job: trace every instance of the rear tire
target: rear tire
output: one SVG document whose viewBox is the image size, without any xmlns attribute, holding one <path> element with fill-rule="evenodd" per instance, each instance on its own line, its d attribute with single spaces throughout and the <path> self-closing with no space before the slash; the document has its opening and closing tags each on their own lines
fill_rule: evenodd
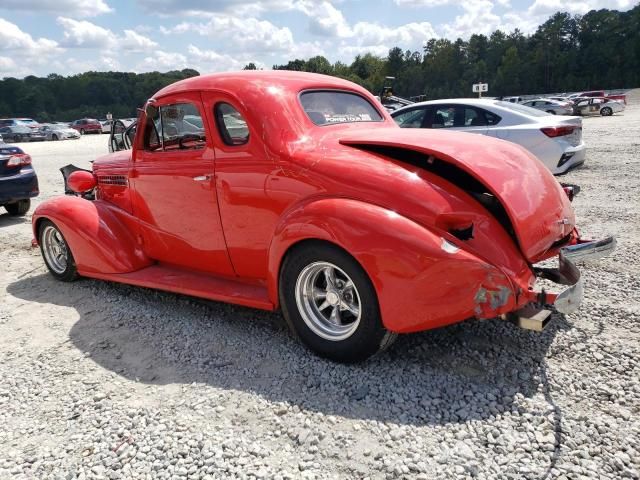
<svg viewBox="0 0 640 480">
<path fill-rule="evenodd" d="M 86 133 L 84 129 L 80 129 L 80 134 L 83 135 Z"/>
<path fill-rule="evenodd" d="M 609 107 L 605 107 L 601 109 L 600 112 L 602 116 L 611 116 L 613 113 L 612 109 Z"/>
<path fill-rule="evenodd" d="M 547 110 L 546 112 L 551 114 L 556 115 L 556 112 L 552 110 Z"/>
<path fill-rule="evenodd" d="M 57 135 L 55 134 L 52 135 L 52 140 L 54 141 L 58 141 L 59 139 Z"/>
<path fill-rule="evenodd" d="M 78 276 L 76 265 L 71 251 L 62 233 L 52 221 L 46 219 L 41 222 L 39 227 L 38 238 L 42 256 L 49 271 L 55 278 L 61 281 L 70 282 L 76 279 Z"/>
<path fill-rule="evenodd" d="M 293 331 L 305 345 L 319 355 L 337 362 L 348 363 L 360 362 L 389 346 L 398 335 L 385 329 L 382 323 L 376 292 L 368 276 L 355 259 L 340 249 L 329 244 L 315 242 L 305 244 L 293 249 L 284 260 L 280 275 L 280 302 L 285 319 Z"/>
<path fill-rule="evenodd" d="M 29 211 L 31 203 L 29 199 L 25 199 L 17 202 L 5 205 L 5 208 L 9 214 L 9 215 L 14 216 L 23 216 Z"/>
</svg>

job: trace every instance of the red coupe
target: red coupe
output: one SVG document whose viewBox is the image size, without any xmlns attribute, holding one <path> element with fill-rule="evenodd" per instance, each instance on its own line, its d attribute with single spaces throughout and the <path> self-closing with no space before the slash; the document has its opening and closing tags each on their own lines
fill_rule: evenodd
<svg viewBox="0 0 640 480">
<path fill-rule="evenodd" d="M 582 298 L 582 283 L 571 259 L 604 255 L 615 247 L 614 238 L 587 242 L 579 239 L 570 202 L 571 188 L 563 188 L 539 160 L 515 144 L 474 134 L 399 128 L 375 97 L 356 84 L 336 78 L 299 72 L 267 71 L 206 75 L 177 82 L 159 91 L 144 106 L 128 148 L 96 159 L 92 171 L 74 171 L 67 184 L 78 195 L 58 197 L 39 204 L 33 216 L 33 230 L 52 276 L 65 281 L 81 276 L 143 286 L 269 310 L 281 309 L 292 329 L 303 342 L 320 355 L 343 362 L 360 361 L 388 346 L 398 333 L 415 332 L 474 318 L 485 319 L 502 316 L 524 327 L 542 330 L 553 307 L 562 312 L 574 311 Z M 533 288 L 539 276 L 569 286 L 560 294 Z M 538 267 L 537 262 L 559 256 L 559 268 Z"/>
</svg>

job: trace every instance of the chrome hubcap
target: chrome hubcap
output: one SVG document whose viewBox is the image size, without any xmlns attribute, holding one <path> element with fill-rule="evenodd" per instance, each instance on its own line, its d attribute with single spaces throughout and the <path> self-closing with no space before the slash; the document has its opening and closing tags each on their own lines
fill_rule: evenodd
<svg viewBox="0 0 640 480">
<path fill-rule="evenodd" d="M 304 321 L 313 332 L 324 339 L 335 341 L 343 340 L 352 335 L 359 325 L 361 314 L 361 302 L 359 294 L 352 280 L 343 270 L 328 262 L 315 262 L 304 268 L 298 277 L 295 289 L 297 307 Z"/>
<path fill-rule="evenodd" d="M 63 274 L 67 267 L 68 255 L 67 245 L 59 230 L 49 224 L 43 231 L 42 236 L 42 248 L 45 259 L 51 270 L 58 274 Z"/>
</svg>

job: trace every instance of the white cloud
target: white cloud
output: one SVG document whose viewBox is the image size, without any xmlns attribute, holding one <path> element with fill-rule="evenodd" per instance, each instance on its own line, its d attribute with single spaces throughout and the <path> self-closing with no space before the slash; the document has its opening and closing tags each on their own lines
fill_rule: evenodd
<svg viewBox="0 0 640 480">
<path fill-rule="evenodd" d="M 63 34 L 64 38 L 63 45 L 72 48 L 93 48 L 103 50 L 116 48 L 126 52 L 141 52 L 148 51 L 158 46 L 158 44 L 150 39 L 132 30 L 125 30 L 123 35 L 119 36 L 110 30 L 99 26 L 85 20 L 76 20 L 64 17 L 58 17 L 56 22 L 64 28 Z"/>
<path fill-rule="evenodd" d="M 153 54 L 153 56 L 147 56 L 138 65 L 134 70 L 143 72 L 154 71 L 159 71 L 178 70 L 186 68 L 193 68 L 189 63 L 188 65 L 187 57 L 180 53 L 161 51 L 163 50 L 156 50 Z"/>
<path fill-rule="evenodd" d="M 23 31 L 16 25 L 0 17 L 0 51 L 13 51 L 22 57 L 26 57 L 44 55 L 61 51 L 57 43 L 53 40 L 42 38 L 35 39 L 29 34 Z"/>
<path fill-rule="evenodd" d="M 528 14 L 540 17 L 547 17 L 558 11 L 568 12 L 574 14 L 584 14 L 593 9 L 601 9 L 605 8 L 619 10 L 628 10 L 637 4 L 637 0 L 583 0 L 579 1 L 573 0 L 535 0 L 533 4 L 527 10 Z"/>
<path fill-rule="evenodd" d="M 226 45 L 227 49 L 234 51 L 271 52 L 292 50 L 294 43 L 293 36 L 289 28 L 285 27 L 280 28 L 268 21 L 254 18 L 242 18 L 225 15 L 217 15 L 205 23 L 197 23 L 183 22 L 171 28 L 160 28 L 161 32 L 167 35 L 179 33 L 194 32 L 204 36 L 217 39 Z"/>
<path fill-rule="evenodd" d="M 306 14 L 309 18 L 309 24 L 310 30 L 313 34 L 335 37 L 346 37 L 350 36 L 352 32 L 348 23 L 341 11 L 335 7 L 328 1 L 324 1 L 318 2 L 314 0 L 301 0 L 295 4 L 295 8 Z"/>
<path fill-rule="evenodd" d="M 103 0 L 3 0 L 2 5 L 2 9 L 24 11 L 36 13 L 58 13 L 62 12 L 71 17 L 88 17 L 95 16 L 113 11 L 111 7 Z"/>
<path fill-rule="evenodd" d="M 169 16 L 184 15 L 213 15 L 221 13 L 229 13 L 240 16 L 256 16 L 265 12 L 269 12 L 289 10 L 293 9 L 294 0 L 217 0 L 213 1 L 209 0 L 136 0 L 137 4 L 150 13 Z"/>
</svg>

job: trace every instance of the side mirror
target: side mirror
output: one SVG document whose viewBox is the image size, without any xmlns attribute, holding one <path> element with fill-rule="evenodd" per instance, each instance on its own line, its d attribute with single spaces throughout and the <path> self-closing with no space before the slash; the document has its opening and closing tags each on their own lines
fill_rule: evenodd
<svg viewBox="0 0 640 480">
<path fill-rule="evenodd" d="M 90 172 L 81 170 L 77 170 L 70 174 L 67 180 L 67 182 L 69 189 L 76 193 L 80 194 L 94 189 L 96 187 L 97 183 L 95 176 Z"/>
</svg>

